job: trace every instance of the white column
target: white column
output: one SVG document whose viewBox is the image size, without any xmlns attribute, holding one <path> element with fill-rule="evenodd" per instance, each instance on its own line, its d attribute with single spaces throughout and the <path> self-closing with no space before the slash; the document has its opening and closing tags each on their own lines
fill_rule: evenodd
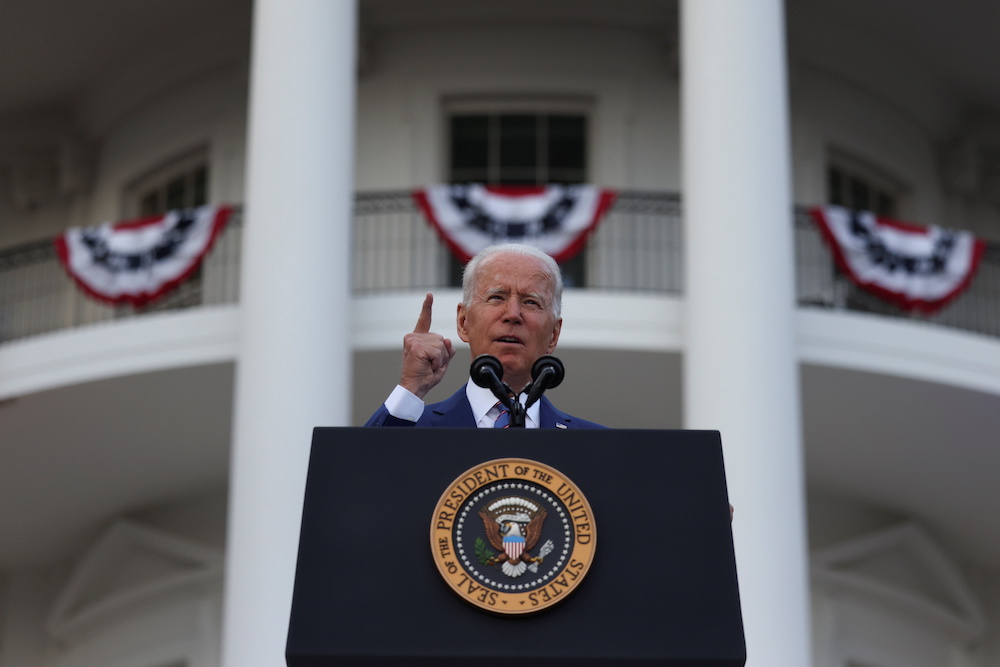
<svg viewBox="0 0 1000 667">
<path fill-rule="evenodd" d="M 684 411 L 686 428 L 718 430 L 722 432 L 730 497 L 737 510 L 733 526 L 748 653 L 748 667 L 802 666 L 811 664 L 800 403 L 794 331 L 793 239 L 783 0 L 683 0 L 681 8 L 683 186 L 686 244 L 686 324 L 684 366 Z"/>
<path fill-rule="evenodd" d="M 349 424 L 351 369 L 350 227 L 352 223 L 353 196 L 357 7 L 355 0 L 256 0 L 252 51 L 245 214 L 241 282 L 242 329 L 236 379 L 223 633 L 223 664 L 230 667 L 283 666 L 308 454 L 313 426 Z"/>
</svg>

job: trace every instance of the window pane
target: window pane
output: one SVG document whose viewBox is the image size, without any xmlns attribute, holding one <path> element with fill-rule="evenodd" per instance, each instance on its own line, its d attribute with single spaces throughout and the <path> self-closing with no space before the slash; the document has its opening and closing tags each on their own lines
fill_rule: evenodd
<svg viewBox="0 0 1000 667">
<path fill-rule="evenodd" d="M 191 204 L 193 206 L 204 206 L 208 201 L 208 174 L 207 167 L 201 167 L 194 172 L 193 181 L 193 198 Z"/>
<path fill-rule="evenodd" d="M 587 127 L 586 119 L 583 115 L 524 113 L 494 114 L 461 114 L 450 117 L 450 158 L 449 181 L 454 182 L 479 182 L 510 185 L 556 183 L 577 183 L 586 181 L 587 139 L 586 135 Z"/>
<path fill-rule="evenodd" d="M 586 165 L 586 127 L 585 118 L 578 116 L 549 116 L 548 121 L 548 166 L 551 171 L 560 172 L 564 170 L 568 173 L 578 173 L 582 175 Z"/>
<path fill-rule="evenodd" d="M 159 214 L 163 212 L 160 206 L 159 199 L 159 192 L 154 191 L 144 196 L 141 201 L 139 209 L 139 213 L 140 217 L 146 217 Z"/>
<path fill-rule="evenodd" d="M 141 216 L 158 215 L 167 211 L 208 204 L 209 193 L 209 169 L 207 157 L 207 149 L 198 149 L 163 163 L 138 178 L 125 188 L 123 200 L 124 204 L 123 216 Z"/>
<path fill-rule="evenodd" d="M 503 185 L 539 185 L 538 171 L 533 167 L 522 168 L 506 167 L 502 167 L 496 184 Z"/>
<path fill-rule="evenodd" d="M 840 171 L 834 167 L 829 167 L 828 172 L 829 200 L 831 204 L 838 206 L 844 206 L 845 202 L 843 194 L 843 179 Z"/>
<path fill-rule="evenodd" d="M 850 207 L 855 210 L 869 210 L 871 206 L 870 201 L 870 190 L 867 184 L 856 178 L 852 178 L 850 182 Z"/>
<path fill-rule="evenodd" d="M 167 210 L 172 210 L 185 207 L 185 177 L 179 177 L 170 181 L 166 187 L 166 204 Z"/>
<path fill-rule="evenodd" d="M 453 172 L 452 180 L 471 180 L 466 178 L 456 179 L 454 173 L 470 169 L 485 174 L 489 163 L 489 118 L 485 116 L 453 116 L 451 120 L 451 147 L 450 154 L 451 168 Z"/>
<path fill-rule="evenodd" d="M 529 167 L 534 168 L 537 164 L 538 153 L 537 130 L 537 115 L 501 115 L 500 120 L 500 150 L 499 161 L 502 169 L 510 167 Z"/>
<path fill-rule="evenodd" d="M 570 184 L 581 183 L 586 181 L 585 169 L 550 169 L 548 173 L 548 183 Z"/>
<path fill-rule="evenodd" d="M 871 211 L 877 215 L 890 217 L 897 214 L 903 189 L 897 180 L 877 167 L 869 165 L 847 155 L 838 155 L 827 164 L 828 200 L 830 204 L 842 206 L 857 211 Z"/>
</svg>

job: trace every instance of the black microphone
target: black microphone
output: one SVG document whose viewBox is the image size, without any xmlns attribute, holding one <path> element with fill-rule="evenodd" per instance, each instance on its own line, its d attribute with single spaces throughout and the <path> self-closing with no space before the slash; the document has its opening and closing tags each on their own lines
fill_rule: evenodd
<svg viewBox="0 0 1000 667">
<path fill-rule="evenodd" d="M 470 375 L 474 383 L 481 387 L 490 389 L 502 404 L 509 409 L 511 408 L 510 388 L 502 380 L 504 371 L 501 363 L 497 358 L 487 354 L 483 354 L 475 358 L 471 364 Z"/>
<path fill-rule="evenodd" d="M 536 360 L 531 369 L 532 381 L 526 401 L 526 407 L 530 407 L 539 399 L 546 389 L 558 386 L 562 381 L 565 375 L 564 364 L 557 358 L 550 355 L 544 355 Z"/>
<path fill-rule="evenodd" d="M 484 354 L 477 357 L 472 363 L 470 370 L 470 376 L 478 386 L 490 389 L 494 395 L 509 412 L 509 428 L 525 428 L 526 409 L 516 397 L 511 397 L 514 393 L 506 383 L 502 382 L 503 368 L 499 360 L 491 355 Z"/>
<path fill-rule="evenodd" d="M 533 382 L 538 383 L 543 376 L 550 378 L 546 381 L 546 388 L 555 388 L 561 383 L 565 375 L 565 371 L 563 363 L 557 358 L 551 355 L 544 355 L 536 360 L 532 368 L 531 373 Z"/>
</svg>

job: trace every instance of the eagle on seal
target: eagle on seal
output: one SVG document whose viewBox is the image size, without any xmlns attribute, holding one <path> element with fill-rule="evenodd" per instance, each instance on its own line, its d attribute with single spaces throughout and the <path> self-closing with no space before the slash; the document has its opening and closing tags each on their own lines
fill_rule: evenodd
<svg viewBox="0 0 1000 667">
<path fill-rule="evenodd" d="M 547 515 L 546 511 L 533 503 L 522 498 L 508 496 L 480 509 L 479 514 L 483 521 L 487 538 L 492 547 L 500 553 L 486 564 L 501 563 L 501 570 L 510 577 L 521 576 L 530 563 L 541 562 L 543 558 L 531 556 L 529 552 L 535 547 L 541 536 L 543 523 Z"/>
</svg>

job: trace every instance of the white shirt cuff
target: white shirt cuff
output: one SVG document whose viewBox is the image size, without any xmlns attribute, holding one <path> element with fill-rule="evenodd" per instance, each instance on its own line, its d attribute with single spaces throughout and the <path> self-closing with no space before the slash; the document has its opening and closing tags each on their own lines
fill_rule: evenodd
<svg viewBox="0 0 1000 667">
<path fill-rule="evenodd" d="M 396 418 L 414 422 L 418 421 L 424 410 L 424 402 L 414 394 L 401 386 L 397 385 L 385 401 L 384 404 L 390 415 Z"/>
</svg>

